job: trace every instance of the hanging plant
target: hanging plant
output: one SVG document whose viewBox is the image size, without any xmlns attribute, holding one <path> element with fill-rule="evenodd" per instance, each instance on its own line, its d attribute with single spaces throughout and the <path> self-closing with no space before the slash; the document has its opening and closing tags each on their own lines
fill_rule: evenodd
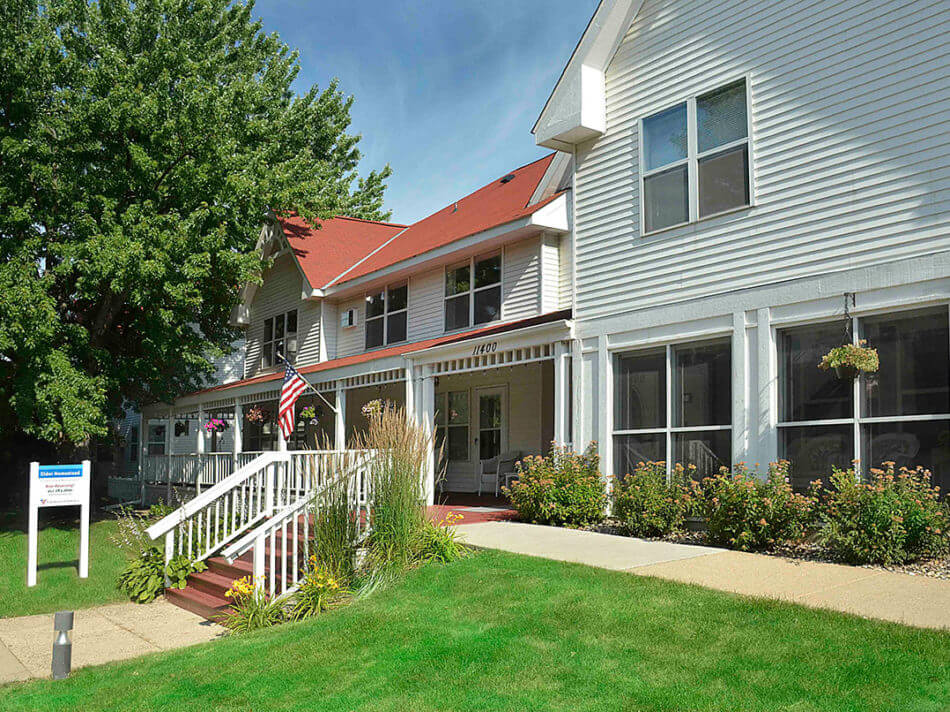
<svg viewBox="0 0 950 712">
<path fill-rule="evenodd" d="M 227 423 L 222 419 L 212 417 L 203 425 L 207 433 L 219 433 L 224 431 L 227 427 Z"/>
<path fill-rule="evenodd" d="M 246 418 L 250 423 L 263 423 L 267 417 L 267 412 L 258 406 L 253 406 L 247 411 Z"/>
<path fill-rule="evenodd" d="M 876 349 L 865 346 L 867 342 L 862 340 L 858 344 L 848 343 L 831 349 L 822 359 L 818 366 L 822 370 L 834 370 L 838 378 L 844 380 L 855 378 L 860 373 L 873 373 L 879 371 L 879 357 Z"/>
<path fill-rule="evenodd" d="M 316 407 L 311 405 L 312 406 L 307 406 L 301 409 L 300 413 L 300 417 L 306 420 L 309 425 L 317 425 L 319 421 L 318 418 L 322 413 Z"/>
</svg>

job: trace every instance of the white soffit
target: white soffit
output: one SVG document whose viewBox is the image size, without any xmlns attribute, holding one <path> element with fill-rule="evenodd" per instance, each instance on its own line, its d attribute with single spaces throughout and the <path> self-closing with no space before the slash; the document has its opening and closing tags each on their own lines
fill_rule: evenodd
<svg viewBox="0 0 950 712">
<path fill-rule="evenodd" d="M 537 144 L 557 150 L 570 152 L 575 144 L 601 136 L 606 129 L 605 71 L 642 4 L 642 0 L 602 0 L 550 96 L 532 130 Z"/>
</svg>

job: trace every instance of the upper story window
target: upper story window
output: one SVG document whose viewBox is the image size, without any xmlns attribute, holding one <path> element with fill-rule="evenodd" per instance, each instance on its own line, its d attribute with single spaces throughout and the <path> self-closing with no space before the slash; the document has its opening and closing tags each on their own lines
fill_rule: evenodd
<svg viewBox="0 0 950 712">
<path fill-rule="evenodd" d="M 641 164 L 642 230 L 648 233 L 751 205 L 751 179 L 747 87 L 744 79 L 683 102 L 643 119 L 641 129 Z"/>
<path fill-rule="evenodd" d="M 366 314 L 365 347 L 368 349 L 407 340 L 407 311 L 408 289 L 407 283 L 396 286 L 392 286 L 366 297 Z"/>
<path fill-rule="evenodd" d="M 492 256 L 475 258 L 450 266 L 446 269 L 445 290 L 445 330 L 450 331 L 469 326 L 499 320 L 501 313 L 501 292 L 502 260 L 501 253 Z"/>
<path fill-rule="evenodd" d="M 291 363 L 295 362 L 297 351 L 297 311 L 293 310 L 286 313 L 265 319 L 261 361 L 262 369 L 281 365 L 276 354 L 281 354 Z"/>
</svg>

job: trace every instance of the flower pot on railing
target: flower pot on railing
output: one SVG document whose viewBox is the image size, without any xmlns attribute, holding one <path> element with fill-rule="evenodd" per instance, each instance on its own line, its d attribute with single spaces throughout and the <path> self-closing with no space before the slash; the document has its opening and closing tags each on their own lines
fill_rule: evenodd
<svg viewBox="0 0 950 712">
<path fill-rule="evenodd" d="M 833 370 L 839 380 L 852 380 L 862 373 L 876 373 L 879 369 L 879 357 L 876 349 L 865 346 L 866 341 L 862 341 L 857 344 L 844 344 L 830 350 L 822 359 L 818 366 L 821 370 Z"/>
</svg>

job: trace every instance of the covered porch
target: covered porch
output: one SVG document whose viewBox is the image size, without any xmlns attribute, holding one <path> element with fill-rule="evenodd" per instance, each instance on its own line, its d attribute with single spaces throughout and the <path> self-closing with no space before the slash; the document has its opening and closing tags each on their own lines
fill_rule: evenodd
<svg viewBox="0 0 950 712">
<path fill-rule="evenodd" d="M 192 394 L 171 405 L 161 404 L 144 409 L 140 417 L 141 449 L 137 488 L 144 504 L 160 500 L 174 504 L 175 491 L 185 500 L 222 480 L 266 451 L 306 452 L 348 449 L 367 424 L 363 405 L 378 398 L 406 410 L 413 418 L 433 429 L 435 449 L 426 479 L 427 498 L 431 504 L 454 492 L 496 496 L 517 459 L 549 451 L 552 442 L 570 443 L 570 323 L 565 318 L 513 328 L 508 324 L 446 339 L 442 343 L 354 363 L 335 365 L 332 360 L 301 372 L 321 394 L 308 392 L 297 401 L 295 433 L 285 441 L 276 423 L 280 377 L 252 379 Z"/>
</svg>

